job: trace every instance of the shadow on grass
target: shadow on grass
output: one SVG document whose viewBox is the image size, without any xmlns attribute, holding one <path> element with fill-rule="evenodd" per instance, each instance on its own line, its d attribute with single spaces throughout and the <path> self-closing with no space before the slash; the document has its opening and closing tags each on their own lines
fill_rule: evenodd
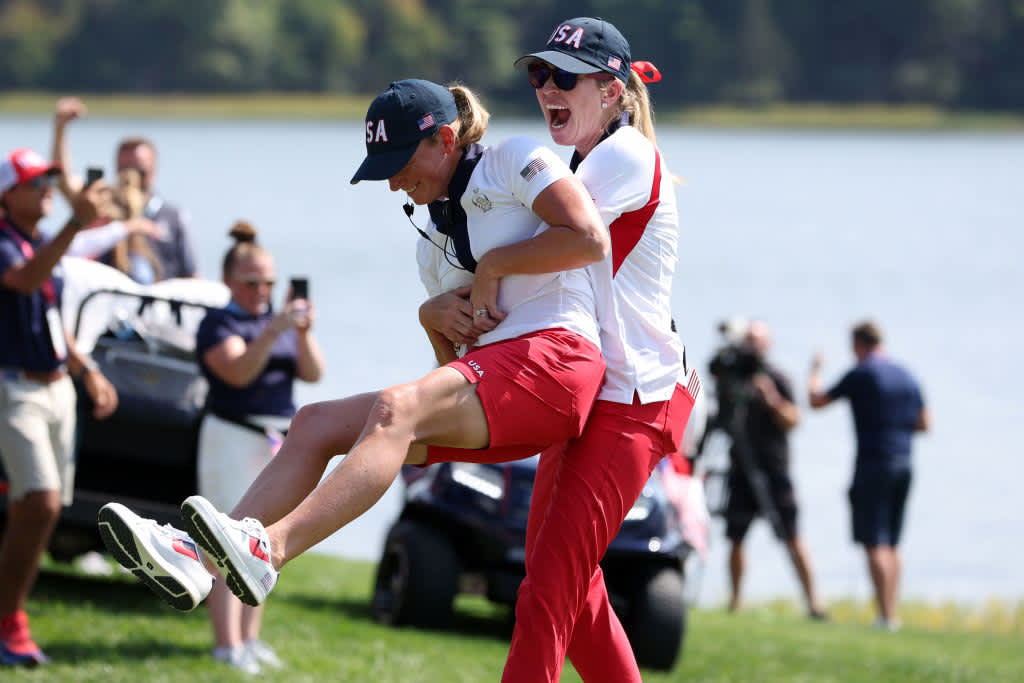
<svg viewBox="0 0 1024 683">
<path fill-rule="evenodd" d="M 492 615 L 483 615 L 466 612 L 456 607 L 451 625 L 445 630 L 467 637 L 479 637 L 490 638 L 506 642 L 510 642 L 515 622 L 514 613 L 510 608 L 499 611 Z"/>
<path fill-rule="evenodd" d="M 113 643 L 92 641 L 85 643 L 72 637 L 65 639 L 48 638 L 44 647 L 46 654 L 55 662 L 65 665 L 85 664 L 92 662 L 125 662 L 175 658 L 205 658 L 209 656 L 209 646 L 193 645 L 184 645 L 169 637 L 164 639 L 154 638 L 142 638 L 138 636 Z"/>
<path fill-rule="evenodd" d="M 122 615 L 130 613 L 148 615 L 183 614 L 166 604 L 143 584 L 130 575 L 92 576 L 44 568 L 39 575 L 33 589 L 33 599 L 42 602 L 90 603 L 113 614 Z"/>
<path fill-rule="evenodd" d="M 514 626 L 514 612 L 509 608 L 494 606 L 488 608 L 489 615 L 476 610 L 461 609 L 456 603 L 451 622 L 444 629 L 416 629 L 439 633 L 450 633 L 459 637 L 488 638 L 503 641 L 510 641 Z M 297 593 L 278 598 L 311 610 L 335 610 L 352 620 L 374 623 L 369 596 L 365 599 L 356 599 L 349 597 L 335 597 Z M 413 627 L 395 627 L 399 628 L 415 628 Z"/>
<path fill-rule="evenodd" d="M 77 573 L 70 569 L 47 567 L 40 572 L 33 589 L 32 600 L 38 603 L 43 612 L 49 604 L 58 610 L 62 604 L 85 606 L 96 614 L 96 618 L 109 626 L 108 617 L 114 619 L 138 617 L 201 620 L 205 628 L 206 615 L 203 609 L 187 614 L 171 608 L 131 575 L 118 573 L 111 576 L 93 576 Z M 44 648 L 51 659 L 61 665 L 138 661 L 173 657 L 196 658 L 209 656 L 209 648 L 204 645 L 187 645 L 169 634 L 166 638 L 135 633 L 129 638 L 118 639 L 115 643 L 102 636 L 81 639 L 72 631 L 57 637 L 47 637 Z"/>
</svg>

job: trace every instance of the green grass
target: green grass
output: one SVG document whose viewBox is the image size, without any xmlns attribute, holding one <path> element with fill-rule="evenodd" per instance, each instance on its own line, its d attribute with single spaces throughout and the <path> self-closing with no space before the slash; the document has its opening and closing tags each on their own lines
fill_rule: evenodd
<svg viewBox="0 0 1024 683">
<path fill-rule="evenodd" d="M 760 107 L 742 107 L 723 105 L 692 107 L 677 111 L 657 108 L 658 122 L 692 126 L 727 128 L 782 128 L 931 130 L 936 129 L 993 130 L 1024 130 L 1024 115 L 975 112 L 955 112 L 928 105 L 890 105 L 862 103 L 847 105 L 821 104 L 779 104 Z M 82 94 L 91 115 L 142 118 L 156 117 L 266 119 L 344 119 L 361 120 L 373 95 L 351 95 L 299 93 L 265 93 L 244 95 L 134 94 Z M 10 92 L 0 95 L 0 114 L 51 115 L 58 95 L 52 93 Z M 503 115 L 503 102 L 491 101 L 486 104 L 496 113 Z"/>
<path fill-rule="evenodd" d="M 1024 606 L 971 609 L 948 606 L 907 605 L 904 609 L 905 628 L 897 634 L 872 630 L 869 606 L 850 603 L 831 604 L 832 623 L 809 623 L 792 604 L 772 603 L 731 615 L 720 610 L 692 610 L 684 654 L 671 673 L 644 672 L 644 680 L 652 683 L 674 681 L 871 681 L 1024 681 L 1024 657 L 1020 655 L 1024 630 Z M 261 678 L 285 681 L 359 681 L 415 683 L 499 681 L 512 627 L 510 611 L 473 596 L 459 597 L 455 625 L 444 633 L 387 628 L 372 622 L 368 606 L 374 564 L 310 554 L 290 563 L 266 609 L 263 635 L 288 662 L 288 670 Z M 49 564 L 39 579 L 29 604 L 33 634 L 54 661 L 41 670 L 0 671 L 1 680 L 92 681 L 111 683 L 146 681 L 237 681 L 245 678 L 209 658 L 212 636 L 204 608 L 184 615 L 166 606 L 132 577 L 119 572 L 111 577 L 88 577 L 62 566 Z M 561 680 L 580 681 L 569 664 Z"/>
</svg>

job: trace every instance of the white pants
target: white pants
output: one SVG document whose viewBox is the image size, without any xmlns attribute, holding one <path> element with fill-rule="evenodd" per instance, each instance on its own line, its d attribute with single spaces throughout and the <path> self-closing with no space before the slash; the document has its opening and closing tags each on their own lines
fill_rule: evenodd
<svg viewBox="0 0 1024 683">
<path fill-rule="evenodd" d="M 208 413 L 204 418 L 200 428 L 198 447 L 198 486 L 200 495 L 208 499 L 218 510 L 229 512 L 234 508 L 263 469 L 270 461 L 276 448 L 268 436 L 225 420 Z M 272 425 L 279 429 L 287 428 L 288 419 L 277 416 L 250 416 L 250 422 Z"/>
</svg>

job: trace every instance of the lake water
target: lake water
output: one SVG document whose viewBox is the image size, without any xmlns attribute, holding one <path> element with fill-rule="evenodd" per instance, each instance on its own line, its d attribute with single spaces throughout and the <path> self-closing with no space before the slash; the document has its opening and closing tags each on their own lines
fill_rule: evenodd
<svg viewBox="0 0 1024 683">
<path fill-rule="evenodd" d="M 803 388 L 812 353 L 819 348 L 826 354 L 826 383 L 832 383 L 851 363 L 848 328 L 861 317 L 874 316 L 885 329 L 889 352 L 906 363 L 923 383 L 935 427 L 915 443 L 916 474 L 906 521 L 904 598 L 978 603 L 990 597 L 1017 600 L 1024 596 L 1019 566 L 1024 565 L 1024 459 L 1019 450 L 1024 439 L 1024 372 L 1015 352 L 1024 330 L 1020 309 L 1024 278 L 1017 262 L 1024 247 L 1024 134 L 732 131 L 661 127 L 658 142 L 673 171 L 686 181 L 678 187 L 683 238 L 672 306 L 691 360 L 704 369 L 718 341 L 714 327 L 727 315 L 763 317 L 775 329 L 774 361 L 793 376 L 805 418 L 793 434 L 793 470 L 801 506 L 800 529 L 814 560 L 818 584 L 825 598 L 871 598 L 862 551 L 850 542 L 846 498 L 854 447 L 849 408 L 840 404 L 812 414 L 806 408 Z M 319 312 L 318 335 L 327 356 L 327 375 L 322 383 L 298 389 L 303 403 L 405 382 L 430 370 L 433 358 L 415 315 L 423 294 L 413 259 L 417 236 L 401 211 L 402 196 L 390 193 L 384 183 L 347 183 L 364 153 L 359 123 L 88 119 L 73 123 L 71 138 L 76 169 L 103 164 L 112 172 L 114 145 L 122 135 L 144 133 L 156 142 L 160 154 L 159 189 L 191 211 L 203 276 L 217 279 L 229 227 L 238 217 L 252 220 L 277 259 L 278 276 L 308 275 Z M 798 585 L 782 549 L 762 524 L 754 525 L 748 543 L 748 598 L 798 597 Z M 401 486 L 394 486 L 374 510 L 318 547 L 322 551 L 370 560 L 378 555 L 386 528 L 400 507 Z M 2 150 L 28 145 L 46 154 L 50 143 L 49 117 L 0 116 Z M 717 521 L 698 601 L 717 606 L 726 599 L 727 546 Z M 532 121 L 493 125 L 486 142 L 522 132 L 548 141 L 543 125 Z M 68 212 L 62 204 L 47 224 L 57 227 Z"/>
</svg>

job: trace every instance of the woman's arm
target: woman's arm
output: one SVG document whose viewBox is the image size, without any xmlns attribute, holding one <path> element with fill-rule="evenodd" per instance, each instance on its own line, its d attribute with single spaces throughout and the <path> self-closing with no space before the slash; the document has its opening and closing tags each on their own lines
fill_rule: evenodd
<svg viewBox="0 0 1024 683">
<path fill-rule="evenodd" d="M 419 307 L 419 321 L 428 334 L 432 331 L 438 333 L 450 341 L 449 346 L 453 344 L 475 344 L 480 332 L 474 327 L 473 310 L 468 298 L 471 291 L 471 286 L 464 286 L 429 298 Z M 490 329 L 497 325 L 496 321 L 489 321 Z"/>
<path fill-rule="evenodd" d="M 500 320 L 505 316 L 497 307 L 498 284 L 503 276 L 514 274 L 537 274 L 581 268 L 606 258 L 610 250 L 610 238 L 595 205 L 580 180 L 573 176 L 558 179 L 542 191 L 533 203 L 532 211 L 551 227 L 533 237 L 517 243 L 490 250 L 479 259 L 470 298 L 474 310 L 486 308 L 493 319 Z"/>
<path fill-rule="evenodd" d="M 307 382 L 318 382 L 322 376 L 324 367 L 324 359 L 320 348 L 312 332 L 312 325 L 315 319 L 315 312 L 310 303 L 305 300 L 296 299 L 288 303 L 285 308 L 286 312 L 294 318 L 297 335 L 297 363 L 296 376 L 301 380 Z"/>
<path fill-rule="evenodd" d="M 81 100 L 75 97 L 62 97 L 57 102 L 54 120 L 54 130 L 52 144 L 52 162 L 62 168 L 62 174 L 58 179 L 58 188 L 65 197 L 69 199 L 80 192 L 83 184 L 81 178 L 72 172 L 72 161 L 66 138 L 66 128 L 70 122 L 86 113 L 86 109 Z"/>
<path fill-rule="evenodd" d="M 128 232 L 124 223 L 120 221 L 112 221 L 104 225 L 87 229 L 76 234 L 66 252 L 68 256 L 87 258 L 94 258 L 105 253 L 128 236 Z"/>
<path fill-rule="evenodd" d="M 294 325 L 292 317 L 288 312 L 282 312 L 275 316 L 260 335 L 247 344 L 241 336 L 233 335 L 226 338 L 203 353 L 203 360 L 209 369 L 221 380 L 232 387 L 241 388 L 248 386 L 264 371 L 269 361 L 274 343 L 279 335 Z"/>
<path fill-rule="evenodd" d="M 436 330 L 429 328 L 425 328 L 429 340 L 433 349 L 439 367 L 457 359 L 458 355 L 455 347 L 452 341 Z"/>
</svg>

